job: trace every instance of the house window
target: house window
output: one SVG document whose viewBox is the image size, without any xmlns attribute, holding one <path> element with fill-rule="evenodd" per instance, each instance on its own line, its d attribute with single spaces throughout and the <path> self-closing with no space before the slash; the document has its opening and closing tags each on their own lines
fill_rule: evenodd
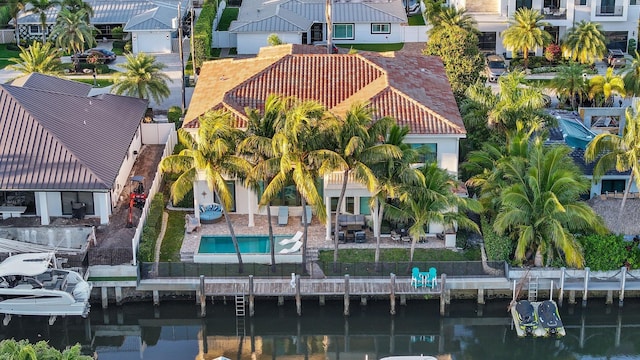
<svg viewBox="0 0 640 360">
<path fill-rule="evenodd" d="M 23 214 L 33 215 L 36 214 L 35 201 L 35 192 L 11 191 L 0 191 L 0 206 L 26 206 L 27 208 Z"/>
<path fill-rule="evenodd" d="M 621 193 L 625 192 L 626 180 L 602 180 L 601 190 L 601 194 L 605 194 L 608 192 L 612 193 L 615 192 Z"/>
<path fill-rule="evenodd" d="M 390 34 L 391 30 L 390 29 L 390 23 L 373 23 L 375 24 L 371 24 L 371 33 L 374 34 Z"/>
<path fill-rule="evenodd" d="M 369 215 L 371 214 L 371 210 L 369 205 L 370 197 L 360 197 L 360 201 L 359 205 L 360 211 L 359 213 L 363 215 Z"/>
<path fill-rule="evenodd" d="M 638 5 L 637 2 L 637 0 L 630 0 L 630 5 Z"/>
<path fill-rule="evenodd" d="M 479 42 L 478 46 L 481 51 L 493 51 L 493 53 L 496 49 L 496 32 L 482 32 L 478 37 Z"/>
<path fill-rule="evenodd" d="M 63 215 L 72 215 L 73 205 L 75 203 L 83 203 L 86 207 L 86 214 L 93 215 L 95 214 L 94 204 L 93 197 L 93 193 L 89 192 L 61 192 L 61 196 L 62 212 Z"/>
<path fill-rule="evenodd" d="M 235 182 L 233 181 L 226 181 L 226 184 L 231 195 L 231 203 L 229 209 L 226 210 L 229 212 L 235 212 L 236 210 L 236 206 L 235 201 L 236 203 L 235 194 Z M 221 203 L 218 197 L 214 195 L 214 202 L 221 204 Z"/>
<path fill-rule="evenodd" d="M 354 30 L 354 24 L 334 24 L 333 39 L 341 39 L 345 40 L 350 39 L 354 39 L 353 28 Z"/>
<path fill-rule="evenodd" d="M 345 199 L 346 203 L 345 207 L 345 211 L 348 213 L 354 214 L 355 213 L 354 210 L 355 198 L 353 197 L 346 197 Z"/>
<path fill-rule="evenodd" d="M 412 148 L 416 149 L 419 153 L 418 162 L 421 163 L 429 163 L 436 162 L 437 158 L 437 143 L 428 143 L 426 144 L 411 144 Z"/>
<path fill-rule="evenodd" d="M 518 10 L 522 8 L 525 8 L 532 9 L 532 0 L 516 0 L 516 10 Z"/>
<path fill-rule="evenodd" d="M 587 4 L 587 0 L 575 0 L 575 5 L 584 6 L 588 5 Z M 636 0 L 630 0 L 633 2 Z"/>
<path fill-rule="evenodd" d="M 40 25 L 29 25 L 29 33 L 32 34 L 42 34 L 41 28 Z"/>
</svg>

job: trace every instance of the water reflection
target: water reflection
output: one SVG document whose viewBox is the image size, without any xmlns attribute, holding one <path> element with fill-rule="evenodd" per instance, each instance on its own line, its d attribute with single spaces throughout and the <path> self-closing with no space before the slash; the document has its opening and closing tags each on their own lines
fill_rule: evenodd
<svg viewBox="0 0 640 360">
<path fill-rule="evenodd" d="M 372 360 L 391 355 L 425 354 L 436 355 L 443 359 L 640 359 L 640 302 L 628 299 L 623 309 L 605 306 L 601 300 L 592 300 L 587 308 L 566 305 L 560 310 L 568 335 L 560 339 L 529 338 L 521 339 L 516 336 L 506 309 L 507 302 L 491 302 L 481 308 L 472 302 L 451 304 L 447 318 L 438 316 L 438 302 L 414 301 L 400 308 L 396 316 L 389 315 L 388 301 L 369 301 L 367 306 L 352 306 L 350 317 L 342 317 L 341 301 L 329 302 L 323 308 L 314 302 L 304 302 L 303 317 L 296 316 L 293 302 L 280 307 L 274 302 L 257 303 L 255 318 L 237 319 L 232 300 L 227 305 L 220 302 L 208 306 L 207 318 L 198 318 L 199 308 L 191 302 L 179 303 L 163 303 L 158 309 L 146 303 L 102 310 L 94 308 L 89 319 L 63 318 L 50 327 L 46 318 L 15 317 L 8 326 L 0 327 L 0 337 L 26 338 L 32 341 L 47 340 L 58 349 L 79 342 L 87 354 L 97 353 L 100 359 L 213 359 L 222 356 L 232 359 L 348 359 L 361 360 L 368 356 Z"/>
</svg>

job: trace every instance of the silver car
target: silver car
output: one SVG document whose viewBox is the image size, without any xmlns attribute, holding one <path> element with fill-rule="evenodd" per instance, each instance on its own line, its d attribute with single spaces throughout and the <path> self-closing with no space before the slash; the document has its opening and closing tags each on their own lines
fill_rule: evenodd
<svg viewBox="0 0 640 360">
<path fill-rule="evenodd" d="M 492 54 L 486 57 L 486 63 L 485 70 L 487 77 L 490 82 L 497 82 L 498 78 L 504 74 L 508 71 L 506 65 L 505 61 L 503 57 L 499 55 Z"/>
</svg>

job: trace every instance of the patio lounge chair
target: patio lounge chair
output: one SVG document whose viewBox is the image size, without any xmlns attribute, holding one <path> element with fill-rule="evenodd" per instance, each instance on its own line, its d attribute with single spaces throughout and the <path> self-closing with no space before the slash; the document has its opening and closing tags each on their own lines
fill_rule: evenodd
<svg viewBox="0 0 640 360">
<path fill-rule="evenodd" d="M 278 225 L 281 226 L 286 226 L 288 223 L 289 210 L 287 206 L 279 206 L 278 219 Z"/>
<path fill-rule="evenodd" d="M 298 241 L 302 238 L 303 234 L 303 232 L 299 231 L 291 238 L 284 239 L 279 242 L 280 245 L 285 245 L 297 242 Z"/>
<path fill-rule="evenodd" d="M 437 272 L 436 268 L 432 267 L 430 269 L 429 267 L 427 283 L 426 282 L 425 286 L 430 286 L 431 288 L 435 288 L 437 285 Z"/>
<path fill-rule="evenodd" d="M 294 243 L 294 245 L 290 248 L 285 248 L 279 251 L 280 254 L 288 254 L 293 253 L 299 251 L 303 243 L 302 241 L 298 241 Z"/>
<path fill-rule="evenodd" d="M 307 225 L 310 224 L 311 224 L 312 218 L 312 211 L 310 206 L 305 206 L 306 216 Z M 301 224 L 304 225 L 304 216 L 301 216 Z"/>
<path fill-rule="evenodd" d="M 422 287 L 423 285 L 423 280 L 421 276 L 420 277 L 420 272 L 418 267 L 413 267 L 412 270 L 411 285 L 415 288 Z"/>
</svg>

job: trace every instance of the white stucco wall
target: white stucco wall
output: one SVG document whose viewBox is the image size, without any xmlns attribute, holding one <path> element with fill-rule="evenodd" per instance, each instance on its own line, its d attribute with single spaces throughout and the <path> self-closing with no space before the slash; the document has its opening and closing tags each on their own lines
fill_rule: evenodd
<svg viewBox="0 0 640 360">
<path fill-rule="evenodd" d="M 111 190 L 111 206 L 114 207 L 116 206 L 123 189 L 129 186 L 129 176 L 138 155 L 134 155 L 134 151 L 139 153 L 142 145 L 140 127 L 138 127 L 133 139 L 121 166 L 118 175 L 115 180 L 114 186 Z"/>
<path fill-rule="evenodd" d="M 267 39 L 271 33 L 237 33 L 237 54 L 257 54 L 262 46 L 263 47 L 268 46 Z M 302 37 L 300 33 L 276 33 L 282 42 L 292 44 L 300 44 Z"/>
<path fill-rule="evenodd" d="M 404 32 L 400 24 L 390 24 L 390 34 L 371 34 L 371 23 L 356 23 L 354 27 L 354 40 L 337 39 L 333 39 L 334 44 L 379 43 L 399 43 L 404 42 Z"/>
<path fill-rule="evenodd" d="M 171 31 L 139 31 L 132 33 L 132 50 L 135 55 L 140 52 L 149 53 L 171 53 L 172 48 L 171 43 Z"/>
<path fill-rule="evenodd" d="M 405 139 L 405 143 L 410 144 L 420 144 L 433 143 L 437 144 L 437 156 L 438 166 L 449 171 L 449 172 L 458 175 L 458 164 L 459 144 L 460 136 L 431 136 L 427 137 L 420 135 L 414 135 L 408 134 Z"/>
</svg>

